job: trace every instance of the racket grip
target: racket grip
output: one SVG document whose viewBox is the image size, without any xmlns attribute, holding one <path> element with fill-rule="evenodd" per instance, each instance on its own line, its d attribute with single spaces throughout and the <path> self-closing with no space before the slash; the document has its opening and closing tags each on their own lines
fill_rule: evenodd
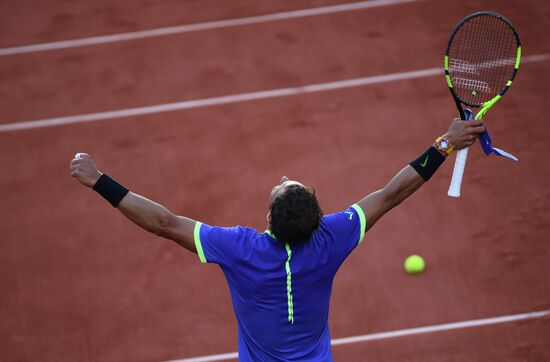
<svg viewBox="0 0 550 362">
<path fill-rule="evenodd" d="M 458 151 L 454 166 L 453 173 L 450 186 L 447 194 L 451 197 L 460 197 L 461 191 L 461 186 L 469 149 L 470 148 L 465 148 Z M 464 120 L 471 120 L 475 119 L 473 112 L 469 109 L 464 109 Z"/>
<path fill-rule="evenodd" d="M 457 151 L 457 155 L 456 158 L 452 177 L 450 186 L 448 192 L 448 196 L 453 197 L 460 197 L 461 191 L 461 186 L 468 154 L 469 147 L 464 149 Z"/>
</svg>

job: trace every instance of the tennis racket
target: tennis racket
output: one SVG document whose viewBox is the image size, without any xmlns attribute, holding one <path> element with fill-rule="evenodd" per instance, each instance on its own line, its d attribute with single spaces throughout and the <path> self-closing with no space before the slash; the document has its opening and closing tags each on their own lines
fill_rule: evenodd
<svg viewBox="0 0 550 362">
<path fill-rule="evenodd" d="M 445 78 L 462 120 L 481 119 L 502 97 L 511 85 L 519 68 L 521 55 L 521 43 L 517 32 L 511 22 L 502 15 L 492 12 L 479 12 L 467 16 L 454 28 L 449 38 L 444 58 Z M 469 148 L 458 150 L 448 195 L 452 197 L 459 197 Z M 475 116 L 462 106 L 480 108 Z"/>
</svg>

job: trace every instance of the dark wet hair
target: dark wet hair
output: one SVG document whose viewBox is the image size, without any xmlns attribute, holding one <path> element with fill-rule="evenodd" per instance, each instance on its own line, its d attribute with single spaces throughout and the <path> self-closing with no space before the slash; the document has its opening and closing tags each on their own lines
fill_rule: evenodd
<svg viewBox="0 0 550 362">
<path fill-rule="evenodd" d="M 311 190 L 301 185 L 291 185 L 286 188 L 285 192 L 275 198 L 270 206 L 271 220 L 270 228 L 275 237 L 280 241 L 291 244 L 295 244 L 309 240 L 313 233 L 318 229 L 323 213 L 320 207 L 314 190 Z"/>
</svg>

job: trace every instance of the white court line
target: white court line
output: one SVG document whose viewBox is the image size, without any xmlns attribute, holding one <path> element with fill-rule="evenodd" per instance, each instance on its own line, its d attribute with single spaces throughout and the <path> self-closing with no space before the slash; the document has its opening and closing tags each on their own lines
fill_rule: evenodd
<svg viewBox="0 0 550 362">
<path fill-rule="evenodd" d="M 420 70 L 366 77 L 347 80 L 276 89 L 216 97 L 170 103 L 111 111 L 69 116 L 12 123 L 0 124 L 0 132 L 14 131 L 97 121 L 104 121 L 118 118 L 151 114 L 180 110 L 197 108 L 242 102 L 263 99 L 304 94 L 376 84 L 394 81 L 427 77 L 444 74 L 442 68 L 431 68 Z M 522 64 L 526 63 L 539 62 L 550 60 L 550 53 L 538 55 L 527 56 L 522 59 Z"/>
<path fill-rule="evenodd" d="M 229 27 L 239 26 L 281 20 L 306 17 L 327 14 L 350 11 L 397 4 L 413 2 L 419 0 L 373 0 L 307 9 L 282 12 L 270 14 L 240 18 L 214 21 L 176 26 L 152 29 L 148 30 L 85 38 L 54 42 L 12 47 L 0 49 L 0 56 L 44 51 L 109 43 L 176 34 Z"/>
<path fill-rule="evenodd" d="M 356 343 L 391 338 L 453 330 L 505 323 L 529 319 L 541 318 L 550 316 L 550 310 L 533 312 L 504 316 L 481 319 L 449 323 L 415 328 L 404 329 L 378 333 L 343 338 L 331 339 L 331 346 Z M 168 362 L 204 362 L 230 360 L 238 358 L 237 352 L 227 353 L 175 360 L 167 361 Z"/>
<path fill-rule="evenodd" d="M 14 131 L 95 121 L 102 121 L 125 117 L 136 116 L 179 110 L 189 109 L 255 100 L 295 95 L 347 88 L 393 81 L 425 77 L 443 74 L 442 68 L 431 68 L 422 70 L 353 79 L 333 82 L 314 84 L 297 87 L 282 88 L 270 90 L 201 99 L 119 110 L 62 117 L 4 124 L 0 124 L 0 132 Z"/>
</svg>

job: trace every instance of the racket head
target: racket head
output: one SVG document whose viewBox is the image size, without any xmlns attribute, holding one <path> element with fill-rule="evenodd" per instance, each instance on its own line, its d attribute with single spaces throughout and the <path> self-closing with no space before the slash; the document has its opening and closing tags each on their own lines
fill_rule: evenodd
<svg viewBox="0 0 550 362">
<path fill-rule="evenodd" d="M 444 63 L 445 74 L 448 86 L 456 101 L 471 107 L 480 107 L 498 97 L 502 97 L 512 83 L 518 70 L 521 56 L 521 42 L 518 34 L 512 23 L 502 15 L 492 12 L 478 12 L 467 16 L 454 28 L 449 38 L 445 52 Z"/>
</svg>

